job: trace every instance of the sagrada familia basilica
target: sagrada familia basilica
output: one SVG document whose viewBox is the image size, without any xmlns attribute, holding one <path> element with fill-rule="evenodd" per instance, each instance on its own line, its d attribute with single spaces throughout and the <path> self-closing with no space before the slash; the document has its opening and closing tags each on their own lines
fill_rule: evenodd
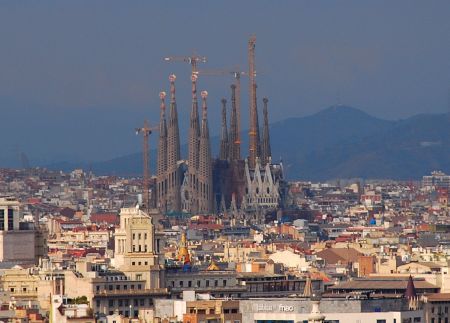
<svg viewBox="0 0 450 323">
<path fill-rule="evenodd" d="M 250 106 L 249 153 L 247 158 L 241 158 L 240 99 L 240 83 L 231 85 L 231 106 L 229 127 L 227 121 L 227 100 L 222 98 L 222 119 L 219 155 L 216 159 L 212 157 L 208 120 L 208 94 L 205 90 L 200 93 L 200 104 L 197 91 L 198 74 L 194 68 L 191 76 L 192 98 L 189 125 L 188 151 L 187 159 L 183 159 L 180 152 L 180 138 L 176 96 L 176 75 L 170 75 L 170 98 L 169 111 L 166 113 L 166 92 L 161 92 L 158 153 L 157 160 L 156 189 L 154 195 L 154 204 L 163 214 L 183 212 L 194 214 L 229 213 L 236 217 L 244 217 L 248 214 L 274 210 L 283 205 L 285 194 L 285 186 L 282 163 L 273 163 L 271 151 L 268 112 L 268 98 L 263 98 L 263 124 L 261 137 L 258 116 L 254 62 L 255 37 L 249 40 L 249 78 Z"/>
</svg>

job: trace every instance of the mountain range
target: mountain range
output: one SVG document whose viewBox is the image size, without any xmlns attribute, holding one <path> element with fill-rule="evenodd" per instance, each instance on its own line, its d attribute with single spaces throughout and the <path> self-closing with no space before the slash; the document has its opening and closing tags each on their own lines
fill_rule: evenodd
<svg viewBox="0 0 450 323">
<path fill-rule="evenodd" d="M 435 170 L 441 170 L 450 174 L 450 114 L 421 114 L 406 119 L 393 121 L 376 118 L 358 109 L 337 104 L 310 116 L 285 119 L 270 125 L 270 131 L 273 161 L 277 162 L 282 159 L 287 179 L 322 180 L 342 178 L 400 179 L 405 180 L 416 179 Z M 80 163 L 60 162 L 45 166 L 51 169 L 69 170 L 79 167 L 93 170 L 95 174 L 141 175 L 142 159 L 140 152 L 100 162 L 88 164 Z M 218 155 L 219 138 L 214 136 L 211 140 L 213 155 Z M 242 132 L 242 152 L 244 156 L 248 142 L 246 134 Z M 155 169 L 156 150 L 151 150 L 151 164 Z M 187 155 L 187 145 L 182 145 L 182 157 Z"/>
</svg>

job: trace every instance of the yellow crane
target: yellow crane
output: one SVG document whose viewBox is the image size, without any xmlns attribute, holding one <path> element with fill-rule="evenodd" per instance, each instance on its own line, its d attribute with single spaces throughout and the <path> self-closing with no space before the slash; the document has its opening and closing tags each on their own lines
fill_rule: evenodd
<svg viewBox="0 0 450 323">
<path fill-rule="evenodd" d="M 192 74 L 196 74 L 197 72 L 197 64 L 200 63 L 206 63 L 208 59 L 204 56 L 200 56 L 196 54 L 194 54 L 190 56 L 172 56 L 164 57 L 164 61 L 169 62 L 174 62 L 176 61 L 181 62 L 185 62 L 190 64 L 192 69 Z"/>
</svg>

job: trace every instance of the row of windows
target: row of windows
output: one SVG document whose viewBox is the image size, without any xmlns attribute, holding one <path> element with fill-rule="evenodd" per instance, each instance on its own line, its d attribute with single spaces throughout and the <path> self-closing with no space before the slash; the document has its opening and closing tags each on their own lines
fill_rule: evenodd
<svg viewBox="0 0 450 323">
<path fill-rule="evenodd" d="M 109 291 L 118 290 L 128 290 L 128 286 L 129 286 L 130 290 L 135 290 L 135 285 L 133 284 L 129 285 L 122 285 L 122 288 L 121 285 L 117 284 L 118 285 L 108 285 L 108 289 Z M 142 289 L 142 285 L 141 284 L 137 284 L 137 290 L 141 290 Z M 96 286 L 96 291 L 99 292 L 101 288 L 101 286 L 99 285 Z"/>
<path fill-rule="evenodd" d="M 211 280 L 211 284 L 209 279 L 205 281 L 205 286 L 208 287 L 212 286 L 217 287 L 219 287 L 219 280 Z M 172 288 L 173 287 L 185 287 L 184 282 L 185 281 L 181 280 L 179 281 L 178 282 L 178 286 L 175 286 L 175 281 L 171 281 Z M 221 287 L 226 287 L 227 285 L 227 280 L 223 279 L 225 280 L 222 280 L 222 283 Z M 191 281 L 187 281 L 187 283 L 186 287 L 193 287 L 193 282 Z M 196 287 L 201 287 L 201 282 L 202 281 L 198 280 L 196 282 Z"/>
<path fill-rule="evenodd" d="M 143 298 L 140 299 L 123 299 L 125 300 L 119 299 L 118 300 L 110 299 L 108 301 L 108 306 L 111 307 L 127 307 L 132 306 L 136 307 L 141 306 L 145 306 L 147 301 Z M 96 300 L 96 304 L 97 308 L 101 308 L 101 302 L 100 300 Z"/>
<path fill-rule="evenodd" d="M 442 313 L 442 307 L 440 306 L 436 307 L 434 305 L 431 309 L 431 312 L 434 313 L 435 313 L 435 311 L 438 313 Z M 448 313 L 448 308 L 449 310 L 448 306 L 445 306 L 444 309 L 444 313 Z"/>
<path fill-rule="evenodd" d="M 137 238 L 139 241 L 142 237 L 141 233 L 135 234 L 137 233 L 133 233 L 132 236 L 133 240 L 136 239 L 136 235 L 137 237 Z M 144 233 L 143 236 L 146 241 L 147 238 L 147 233 Z"/>
<path fill-rule="evenodd" d="M 10 287 L 10 292 L 19 292 L 20 290 L 20 288 L 12 287 Z M 28 290 L 28 288 L 26 287 L 22 287 L 21 291 L 24 292 L 30 291 L 33 289 Z M 35 291 L 37 291 L 37 287 L 36 286 Z"/>
<path fill-rule="evenodd" d="M 135 252 L 147 252 L 148 249 L 146 244 L 143 246 L 139 244 L 140 245 L 133 245 L 132 247 L 132 251 Z"/>
<path fill-rule="evenodd" d="M 136 264 L 139 266 L 143 265 L 142 264 L 146 266 L 148 265 L 148 262 L 147 261 L 143 262 L 139 261 L 140 262 L 135 263 L 137 262 L 132 262 L 132 266 L 136 266 Z"/>
</svg>

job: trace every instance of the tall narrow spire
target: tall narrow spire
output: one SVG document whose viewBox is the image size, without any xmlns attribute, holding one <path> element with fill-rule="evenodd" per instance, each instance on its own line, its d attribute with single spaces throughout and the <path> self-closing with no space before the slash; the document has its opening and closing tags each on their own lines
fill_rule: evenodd
<svg viewBox="0 0 450 323">
<path fill-rule="evenodd" d="M 263 109 L 264 121 L 262 137 L 261 150 L 261 157 L 263 165 L 265 165 L 270 162 L 271 156 L 270 136 L 269 131 L 268 110 L 267 103 L 268 105 L 268 100 L 265 96 L 265 98 L 263 98 L 264 107 Z"/>
<path fill-rule="evenodd" d="M 202 100 L 202 116 L 199 146 L 199 161 L 198 174 L 199 186 L 198 190 L 199 194 L 199 212 L 206 213 L 211 212 L 213 207 L 212 188 L 212 169 L 211 156 L 209 132 L 207 117 L 207 108 L 206 99 L 208 94 L 206 90 L 201 92 Z"/>
<path fill-rule="evenodd" d="M 258 116 L 256 102 L 256 92 L 255 69 L 255 51 L 256 37 L 253 35 L 248 42 L 248 52 L 249 74 L 249 92 L 250 118 L 249 141 L 249 165 L 250 169 L 254 169 L 255 165 L 256 157 L 259 157 L 259 153 L 258 149 L 259 145 L 259 135 Z"/>
<path fill-rule="evenodd" d="M 198 109 L 197 88 L 197 76 L 194 72 L 191 76 L 192 88 L 192 104 L 190 118 L 189 138 L 188 149 L 188 180 L 189 190 L 190 208 L 189 212 L 198 212 L 198 196 L 197 192 L 198 180 L 197 175 L 199 159 L 199 138 L 200 134 L 199 121 Z"/>
<path fill-rule="evenodd" d="M 171 95 L 169 120 L 167 140 L 167 172 L 168 178 L 167 203 L 169 211 L 180 211 L 180 189 L 181 183 L 178 168 L 178 162 L 180 159 L 180 145 L 179 132 L 177 108 L 175 94 L 175 84 L 176 76 L 172 74 L 169 78 L 170 82 L 170 89 Z"/>
<path fill-rule="evenodd" d="M 222 120 L 221 139 L 220 150 L 220 154 L 219 158 L 222 160 L 228 160 L 229 154 L 229 150 L 228 131 L 227 127 L 226 110 L 226 105 L 227 101 L 224 97 L 221 101 L 222 105 Z"/>
<path fill-rule="evenodd" d="M 166 210 L 165 193 L 166 195 L 166 183 L 167 159 L 167 127 L 165 113 L 165 102 L 166 92 L 160 92 L 159 96 L 161 100 L 160 110 L 159 136 L 158 150 L 157 165 L 157 207 L 161 210 Z"/>
<path fill-rule="evenodd" d="M 230 117 L 230 122 L 229 145 L 229 159 L 233 161 L 233 160 L 237 160 L 241 157 L 239 155 L 240 149 L 238 141 L 238 127 L 236 99 L 236 85 L 232 83 L 231 88 L 232 92 L 231 97 L 231 101 L 232 107 Z"/>
</svg>

